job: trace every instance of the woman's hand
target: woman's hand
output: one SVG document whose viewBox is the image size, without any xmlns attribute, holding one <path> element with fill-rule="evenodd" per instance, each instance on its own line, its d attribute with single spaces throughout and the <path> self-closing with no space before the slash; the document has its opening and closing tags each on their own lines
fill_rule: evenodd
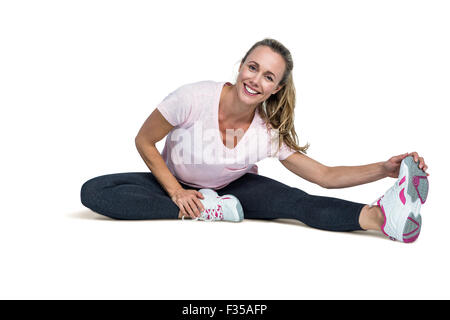
<svg viewBox="0 0 450 320">
<path fill-rule="evenodd" d="M 419 156 L 417 152 L 410 152 L 412 153 L 407 153 L 395 156 L 390 158 L 390 159 L 383 163 L 383 167 L 388 177 L 397 178 L 398 178 L 400 167 L 401 161 L 405 158 L 409 156 L 412 156 L 415 162 L 418 163 L 419 168 L 425 171 L 429 168 L 428 167 L 424 162 L 424 158 Z M 427 174 L 426 172 L 427 176 L 429 176 L 428 172 Z"/>
<path fill-rule="evenodd" d="M 174 192 L 171 196 L 172 201 L 178 206 L 181 212 L 182 216 L 189 216 L 193 219 L 200 216 L 202 211 L 204 211 L 204 208 L 202 204 L 199 199 L 204 199 L 203 194 L 195 190 L 181 188 Z"/>
</svg>

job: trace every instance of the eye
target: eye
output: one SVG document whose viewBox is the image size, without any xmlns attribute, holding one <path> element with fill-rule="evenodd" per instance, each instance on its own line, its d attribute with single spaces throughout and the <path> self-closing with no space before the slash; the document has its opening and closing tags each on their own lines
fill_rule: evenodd
<svg viewBox="0 0 450 320">
<path fill-rule="evenodd" d="M 256 67 L 252 65 L 251 66 L 250 64 L 249 69 L 254 70 L 256 70 Z"/>
<path fill-rule="evenodd" d="M 267 78 L 270 80 L 268 81 L 273 81 L 273 78 L 271 76 L 267 76 Z"/>
</svg>

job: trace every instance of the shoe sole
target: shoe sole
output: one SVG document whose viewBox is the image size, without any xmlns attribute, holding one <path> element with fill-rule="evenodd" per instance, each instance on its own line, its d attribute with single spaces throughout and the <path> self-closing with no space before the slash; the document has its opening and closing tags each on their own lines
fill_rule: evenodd
<svg viewBox="0 0 450 320">
<path fill-rule="evenodd" d="M 415 163 L 412 157 L 408 157 L 403 160 L 408 168 L 408 176 L 410 177 L 411 183 L 408 183 L 408 193 L 415 202 L 417 198 L 421 201 L 421 205 L 425 203 L 427 198 L 429 186 L 427 176 L 425 172 L 419 168 L 417 163 Z"/>
<path fill-rule="evenodd" d="M 425 203 L 428 195 L 429 185 L 426 173 L 418 167 L 418 165 L 411 155 L 403 160 L 408 170 L 407 174 L 408 180 L 406 191 L 412 200 L 412 204 L 415 204 L 417 209 L 411 211 L 407 218 L 403 231 L 403 242 L 408 243 L 414 242 L 419 237 L 422 224 L 422 219 L 420 213 L 420 206 Z M 399 185 L 405 182 L 405 176 L 400 180 Z M 420 204 L 416 202 L 420 200 Z"/>
</svg>

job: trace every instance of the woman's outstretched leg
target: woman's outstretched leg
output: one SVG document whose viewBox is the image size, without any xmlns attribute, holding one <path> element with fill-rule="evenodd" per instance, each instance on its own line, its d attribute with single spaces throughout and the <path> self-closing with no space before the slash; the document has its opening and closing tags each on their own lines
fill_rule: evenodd
<svg viewBox="0 0 450 320">
<path fill-rule="evenodd" d="M 288 186 L 277 181 L 264 176 L 248 173 L 242 177 L 232 182 L 224 188 L 217 190 L 219 195 L 232 194 L 238 198 L 243 206 L 244 214 L 244 218 L 249 219 L 274 219 L 281 218 L 298 220 L 312 227 L 326 230 L 337 231 L 345 231 L 362 230 L 360 223 L 360 215 L 363 208 L 368 206 L 363 204 L 335 198 L 311 195 L 299 189 Z"/>
<path fill-rule="evenodd" d="M 225 187 L 217 191 L 219 195 L 232 194 L 239 199 L 244 209 L 244 218 L 249 219 L 273 219 L 282 218 L 295 219 L 315 228 L 339 231 L 346 231 L 366 229 L 380 230 L 383 219 L 382 214 L 378 207 L 370 208 L 366 205 L 339 199 L 310 195 L 299 189 L 290 187 L 275 180 L 262 176 L 249 173 Z M 135 173 L 120 173 L 105 175 L 93 178 L 85 182 L 81 189 L 81 201 L 85 206 L 98 213 L 116 219 L 135 220 L 158 219 L 175 219 L 180 218 L 180 211 L 150 172 L 139 172 Z M 183 188 L 192 188 L 182 184 Z"/>
<path fill-rule="evenodd" d="M 136 220 L 153 219 L 177 219 L 179 215 L 179 208 L 170 198 L 151 172 L 136 172 L 134 173 L 119 173 L 100 176 L 91 179 L 85 182 L 81 189 L 81 201 L 83 205 L 100 214 L 116 219 Z"/>
</svg>

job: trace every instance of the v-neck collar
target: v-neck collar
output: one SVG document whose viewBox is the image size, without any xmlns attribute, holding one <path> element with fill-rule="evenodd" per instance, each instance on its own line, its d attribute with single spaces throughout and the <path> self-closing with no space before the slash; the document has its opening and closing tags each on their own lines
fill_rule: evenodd
<svg viewBox="0 0 450 320">
<path fill-rule="evenodd" d="M 218 137 L 223 148 L 224 148 L 229 151 L 234 151 L 240 146 L 242 141 L 246 138 L 248 131 L 253 127 L 255 123 L 257 118 L 257 114 L 258 110 L 256 109 L 251 123 L 250 125 L 244 133 L 244 134 L 238 142 L 234 148 L 228 148 L 223 142 L 222 135 L 220 130 L 219 121 L 219 112 L 220 98 L 225 85 L 226 84 L 230 82 L 221 82 L 220 84 L 216 106 L 215 111 L 215 121 L 217 129 Z"/>
</svg>

